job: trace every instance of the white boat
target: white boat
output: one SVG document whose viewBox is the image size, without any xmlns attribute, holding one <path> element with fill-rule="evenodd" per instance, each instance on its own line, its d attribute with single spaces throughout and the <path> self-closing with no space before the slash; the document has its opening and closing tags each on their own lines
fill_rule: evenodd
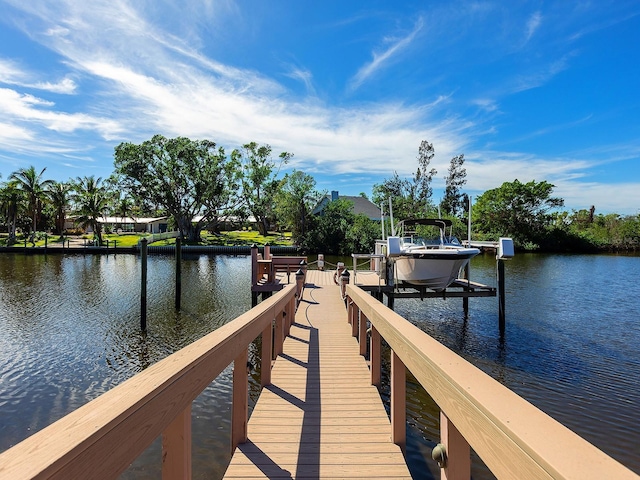
<svg viewBox="0 0 640 480">
<path fill-rule="evenodd" d="M 398 227 L 399 236 L 389 236 L 386 241 L 386 256 L 388 261 L 394 263 L 395 278 L 398 283 L 402 282 L 439 291 L 446 289 L 458 276 L 460 270 L 466 266 L 470 259 L 481 252 L 476 248 L 465 248 L 451 233 L 452 222 L 447 219 L 409 219 L 399 222 Z M 440 233 L 433 238 L 424 236 L 420 229 L 425 230 L 429 227 L 436 227 Z M 449 235 L 446 234 L 449 226 Z"/>
</svg>

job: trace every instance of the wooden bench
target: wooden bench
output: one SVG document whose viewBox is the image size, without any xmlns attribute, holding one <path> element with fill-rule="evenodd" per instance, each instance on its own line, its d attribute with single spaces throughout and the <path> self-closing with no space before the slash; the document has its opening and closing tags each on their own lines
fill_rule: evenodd
<svg viewBox="0 0 640 480">
<path fill-rule="evenodd" d="M 298 269 L 302 268 L 302 270 L 305 275 L 305 280 L 306 282 L 307 256 L 271 256 L 272 267 L 274 275 L 280 272 L 287 273 L 287 283 L 290 283 L 290 272 L 296 273 Z M 302 261 L 304 264 L 300 265 Z"/>
</svg>

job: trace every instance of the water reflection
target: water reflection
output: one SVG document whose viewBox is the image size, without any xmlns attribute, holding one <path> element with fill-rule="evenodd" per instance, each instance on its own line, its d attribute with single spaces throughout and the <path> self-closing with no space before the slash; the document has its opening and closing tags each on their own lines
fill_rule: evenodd
<svg viewBox="0 0 640 480">
<path fill-rule="evenodd" d="M 640 329 L 635 319 L 640 306 L 638 285 L 625 283 L 624 278 L 633 278 L 640 268 L 640 257 L 520 255 L 506 264 L 507 324 L 504 336 L 499 336 L 496 299 L 470 299 L 469 315 L 465 318 L 460 301 L 454 299 L 429 301 L 409 300 L 396 301 L 396 310 L 420 328 L 615 458 L 640 473 L 640 458 L 634 445 L 640 444 L 640 433 L 630 434 L 640 422 L 640 353 L 637 348 Z M 472 279 L 483 283 L 495 284 L 495 259 L 485 255 L 473 260 Z M 427 441 L 434 441 L 433 419 L 414 424 Z M 415 403 L 410 409 L 437 415 L 426 408 L 417 386 L 410 401 Z M 473 462 L 473 478 L 492 478 L 486 468 Z M 420 450 L 419 445 L 408 446 L 414 453 Z"/>
<path fill-rule="evenodd" d="M 0 257 L 0 450 L 4 450 L 161 359 L 250 309 L 250 263 L 248 257 L 185 255 L 182 267 L 183 284 L 182 311 L 174 310 L 174 257 L 148 257 L 148 331 L 140 332 L 140 259 L 131 255 L 104 256 L 18 255 L 7 254 Z M 626 281 L 640 274 L 640 257 L 519 255 L 506 264 L 507 326 L 504 336 L 499 334 L 496 298 L 470 298 L 468 315 L 464 314 L 461 299 L 409 299 L 396 301 L 396 310 L 414 324 L 617 459 L 639 472 L 640 416 L 640 323 L 636 322 L 640 304 L 640 285 Z M 193 433 L 194 476 L 220 478 L 229 459 L 230 367 L 193 402 Z M 439 470 L 429 455 L 439 436 L 439 410 L 422 388 L 409 377 L 407 455 L 414 478 L 439 478 Z M 160 448 L 156 441 L 134 464 L 123 478 L 157 478 L 161 467 Z M 495 285 L 495 258 L 485 255 L 473 259 L 472 280 Z M 249 357 L 253 367 L 250 377 L 250 410 L 255 403 L 259 390 L 261 345 L 259 339 L 250 346 Z M 473 459 L 473 479 L 492 478 L 480 461 Z M 388 406 L 388 377 L 383 378 L 382 394 Z"/>
</svg>

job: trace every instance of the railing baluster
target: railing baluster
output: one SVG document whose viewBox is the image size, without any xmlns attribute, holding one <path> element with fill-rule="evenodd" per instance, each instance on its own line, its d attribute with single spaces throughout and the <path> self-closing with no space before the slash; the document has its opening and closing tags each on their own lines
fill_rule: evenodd
<svg viewBox="0 0 640 480">
<path fill-rule="evenodd" d="M 356 306 L 358 305 L 354 305 L 354 313 L 351 325 L 352 327 L 352 335 L 353 337 L 357 337 L 358 331 L 359 320 L 362 314 L 361 310 Z"/>
<path fill-rule="evenodd" d="M 239 356 L 234 360 L 233 371 L 232 417 L 231 426 L 231 451 L 233 452 L 240 443 L 246 442 L 247 438 L 248 408 L 248 375 L 247 371 L 248 351 L 246 347 Z"/>
<path fill-rule="evenodd" d="M 370 362 L 371 384 L 379 388 L 381 384 L 381 337 L 377 329 L 372 324 L 371 328 L 370 349 Z"/>
<path fill-rule="evenodd" d="M 360 315 L 359 330 L 359 338 L 360 352 L 359 350 L 360 355 L 365 356 L 367 348 L 367 318 L 365 314 L 361 311 Z"/>
<path fill-rule="evenodd" d="M 281 355 L 283 351 L 284 333 L 284 318 L 281 313 L 277 313 L 275 317 L 275 340 L 274 344 L 275 356 Z"/>
<path fill-rule="evenodd" d="M 352 324 L 354 316 L 354 311 L 356 307 L 354 301 L 349 297 L 348 296 L 346 300 L 347 304 L 347 323 Z"/>
<path fill-rule="evenodd" d="M 262 346 L 261 359 L 261 386 L 264 387 L 271 384 L 271 371 L 273 355 L 273 324 L 271 320 L 262 333 L 261 342 Z"/>
<path fill-rule="evenodd" d="M 441 410 L 440 419 L 440 425 L 441 443 L 445 446 L 447 458 L 447 462 L 445 467 L 442 471 L 441 480 L 467 480 L 471 477 L 470 472 L 471 465 L 470 458 L 470 448 L 469 444 L 455 426 Z"/>
<path fill-rule="evenodd" d="M 284 310 L 284 337 L 288 337 L 290 332 L 291 334 L 291 326 L 293 317 L 293 313 L 294 311 L 291 307 L 291 302 L 289 302 L 285 305 Z"/>
<path fill-rule="evenodd" d="M 190 479 L 192 474 L 191 453 L 192 436 L 191 431 L 191 404 L 186 409 L 173 420 L 165 430 L 162 435 L 162 476 L 163 480 L 173 480 Z"/>
<path fill-rule="evenodd" d="M 403 454 L 406 453 L 406 371 L 404 363 L 396 353 L 392 350 L 391 357 L 391 415 L 392 441 L 401 448 Z"/>
</svg>

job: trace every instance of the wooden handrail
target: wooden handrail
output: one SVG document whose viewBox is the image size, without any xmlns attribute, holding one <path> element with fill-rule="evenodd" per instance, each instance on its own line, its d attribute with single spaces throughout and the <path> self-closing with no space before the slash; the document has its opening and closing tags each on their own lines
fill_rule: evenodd
<svg viewBox="0 0 640 480">
<path fill-rule="evenodd" d="M 175 437 L 190 432 L 189 421 L 191 403 L 227 366 L 240 357 L 252 341 L 268 329 L 273 321 L 282 326 L 284 319 L 283 312 L 290 312 L 295 302 L 296 286 L 292 284 L 239 317 L 162 360 L 18 444 L 0 455 L 0 477 L 15 479 L 40 478 L 106 478 L 117 478 L 161 433 L 169 437 L 166 447 L 172 451 L 166 454 L 173 464 L 162 472 L 167 477 L 182 478 L 190 472 L 190 439 L 175 441 Z M 241 366 L 243 381 L 247 381 L 246 362 Z"/>
<path fill-rule="evenodd" d="M 392 349 L 392 356 L 396 355 L 438 405 L 442 412 L 443 422 L 449 422 L 447 437 L 460 434 L 498 478 L 538 479 L 543 478 L 566 479 L 600 479 L 605 478 L 638 479 L 633 472 L 468 362 L 388 308 L 358 287 L 350 284 L 347 288 L 347 303 L 363 315 L 350 311 L 348 317 L 352 322 L 359 317 L 371 321 L 374 342 L 379 334 Z M 446 478 L 469 478 L 469 473 L 453 474 L 450 468 L 444 468 Z M 448 450 L 450 463 L 456 462 L 454 452 L 466 450 L 456 447 Z M 379 360 L 371 358 L 371 365 L 379 365 Z M 376 377 L 377 372 L 372 372 L 372 382 Z M 392 425 L 394 435 L 398 427 Z"/>
</svg>

